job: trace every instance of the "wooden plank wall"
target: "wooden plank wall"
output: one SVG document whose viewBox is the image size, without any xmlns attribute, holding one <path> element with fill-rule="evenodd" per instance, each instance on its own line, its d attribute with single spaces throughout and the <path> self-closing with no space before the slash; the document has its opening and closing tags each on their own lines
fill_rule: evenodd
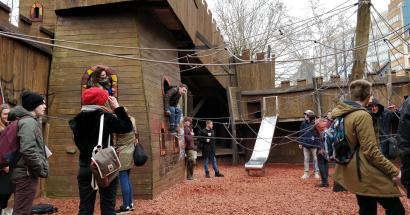
<svg viewBox="0 0 410 215">
<path fill-rule="evenodd" d="M 207 3 L 203 4 L 201 0 L 167 0 L 174 12 L 181 22 L 189 35 L 196 46 L 202 46 L 207 45 L 197 37 L 197 32 L 201 34 L 215 47 L 224 48 L 224 40 L 212 17 L 212 13 L 208 9 Z M 216 50 L 211 50 L 206 52 L 201 52 L 199 59 L 204 63 L 229 63 L 229 53 L 224 50 L 220 51 Z M 220 82 L 223 87 L 230 86 L 229 77 L 225 76 L 216 76 L 215 78 Z M 220 73 L 226 70 L 220 66 L 205 66 L 212 73 Z"/>
<path fill-rule="evenodd" d="M 149 119 L 147 122 L 151 131 L 150 135 L 152 151 L 152 165 L 153 195 L 154 197 L 177 182 L 184 180 L 184 157 L 181 158 L 179 153 L 174 153 L 174 147 L 171 135 L 166 135 L 166 155 L 160 156 L 160 149 L 159 138 L 162 127 L 168 134 L 168 126 L 167 119 L 164 115 L 164 109 L 162 91 L 162 82 L 164 75 L 169 80 L 171 85 L 177 86 L 181 83 L 179 69 L 179 65 L 174 65 L 153 63 L 143 62 L 142 66 L 143 74 L 143 79 Z M 139 33 L 139 41 L 141 47 L 154 47 L 176 49 L 176 42 L 170 32 L 164 28 L 156 25 L 152 22 L 152 18 L 142 10 L 137 12 L 138 16 L 137 26 Z M 178 53 L 174 51 L 141 50 L 141 57 L 145 58 L 161 60 L 170 60 L 178 58 Z"/>
<path fill-rule="evenodd" d="M 238 86 L 242 91 L 251 90 L 265 90 L 274 88 L 275 77 L 274 68 L 274 62 L 269 63 L 258 63 L 242 65 L 236 65 L 237 74 Z"/>
<path fill-rule="evenodd" d="M 136 118 L 137 128 L 141 133 L 140 137 L 147 153 L 151 158 L 151 149 L 146 104 L 143 85 L 141 63 L 137 61 L 114 58 L 56 48 L 53 53 L 52 72 L 50 78 L 50 103 L 49 107 L 50 115 L 66 119 L 73 117 L 80 109 L 81 78 L 87 67 L 97 64 L 104 64 L 109 66 L 117 72 L 119 80 L 119 103 L 127 107 L 129 114 Z M 56 29 L 56 38 L 68 40 L 105 44 L 113 44 L 127 46 L 139 46 L 138 35 L 135 18 L 135 13 L 121 12 L 106 13 L 99 15 L 94 10 L 81 15 L 58 17 Z M 78 152 L 74 155 L 66 153 L 67 147 L 75 148 L 71 131 L 68 126 L 67 120 L 58 119 L 50 121 L 50 137 L 49 141 L 51 150 L 55 153 L 50 160 L 50 175 L 47 185 L 47 191 L 49 196 L 77 196 L 78 192 L 76 178 L 78 167 Z M 132 171 L 132 177 L 135 193 L 150 198 L 152 193 L 151 176 L 152 163 L 150 159 L 143 168 Z M 138 49 L 126 49 L 107 47 L 100 47 L 76 44 L 69 44 L 75 47 L 115 54 L 120 54 L 135 57 L 141 57 Z"/>
<path fill-rule="evenodd" d="M 303 112 L 308 109 L 312 110 L 316 113 L 318 113 L 318 106 L 314 100 L 313 89 L 312 87 L 307 87 L 304 85 L 304 89 L 300 90 L 295 86 L 290 90 L 279 93 L 274 93 L 272 89 L 272 94 L 255 95 L 251 96 L 242 95 L 241 105 L 242 115 L 246 116 L 249 112 L 246 107 L 246 102 L 253 102 L 256 100 L 261 102 L 261 109 L 263 106 L 263 96 L 279 96 L 279 118 L 284 120 L 288 119 L 303 118 Z M 333 109 L 336 105 L 335 101 L 337 101 L 341 98 L 347 98 L 348 90 L 346 86 L 341 86 L 340 82 L 336 85 L 333 81 L 328 83 L 324 83 L 320 88 L 321 89 L 319 94 L 322 108 L 322 115 L 328 110 Z M 410 79 L 406 77 L 397 77 L 393 78 L 391 103 L 398 107 L 402 104 L 404 95 L 410 95 Z M 387 107 L 387 89 L 385 79 L 377 79 L 373 84 L 373 93 L 380 103 Z M 275 113 L 275 98 L 271 98 L 266 100 L 267 113 Z"/>
<path fill-rule="evenodd" d="M 3 37 L 0 37 L 0 73 L 1 83 L 6 98 L 15 99 L 19 101 L 21 92 L 27 89 L 37 92 L 45 96 L 47 95 L 47 88 L 50 65 L 51 60 L 51 56 L 32 47 L 27 44 L 11 39 Z"/>
</svg>

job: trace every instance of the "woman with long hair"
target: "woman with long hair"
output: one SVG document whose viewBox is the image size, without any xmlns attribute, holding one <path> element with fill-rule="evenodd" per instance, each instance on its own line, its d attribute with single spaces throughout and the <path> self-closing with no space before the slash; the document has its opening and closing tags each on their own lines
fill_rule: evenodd
<svg viewBox="0 0 410 215">
<path fill-rule="evenodd" d="M 0 211 L 6 208 L 7 208 L 8 202 L 13 192 L 13 185 L 11 181 L 11 175 L 9 167 L 5 167 L 1 169 L 0 170 Z M 9 123 L 9 121 L 7 120 L 9 112 L 10 112 L 10 106 L 6 104 L 2 104 L 0 107 L 0 133 L 4 130 Z"/>
</svg>

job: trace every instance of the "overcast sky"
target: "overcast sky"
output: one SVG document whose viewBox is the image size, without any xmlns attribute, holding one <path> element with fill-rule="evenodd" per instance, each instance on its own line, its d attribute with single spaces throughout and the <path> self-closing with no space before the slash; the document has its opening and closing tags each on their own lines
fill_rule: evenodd
<svg viewBox="0 0 410 215">
<path fill-rule="evenodd" d="M 289 9 L 289 13 L 293 16 L 299 16 L 303 14 L 309 13 L 308 5 L 308 0 L 283 0 L 283 1 L 288 9 Z M 388 7 L 388 3 L 391 1 L 389 0 L 371 0 L 372 3 L 379 12 L 387 11 Z M 344 0 L 321 0 L 320 2 L 323 6 L 329 10 L 334 8 L 339 5 L 346 1 Z M 206 0 L 208 4 L 210 9 L 212 10 L 215 4 L 215 2 L 220 1 L 224 1 L 222 0 Z M 350 0 L 351 4 L 353 4 L 359 0 Z M 254 0 L 248 0 L 251 1 L 256 1 Z"/>
</svg>

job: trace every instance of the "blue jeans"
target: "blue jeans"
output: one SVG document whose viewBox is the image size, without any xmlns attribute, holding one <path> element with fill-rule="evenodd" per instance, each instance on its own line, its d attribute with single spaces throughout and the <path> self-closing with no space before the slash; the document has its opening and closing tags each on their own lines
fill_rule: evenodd
<svg viewBox="0 0 410 215">
<path fill-rule="evenodd" d="M 314 172 L 315 174 L 319 173 L 318 161 L 317 156 L 317 148 L 309 148 L 303 147 L 304 159 L 304 170 L 305 174 L 308 174 L 309 172 L 310 154 L 311 153 L 313 158 L 313 162 Z"/>
<path fill-rule="evenodd" d="M 211 159 L 212 165 L 213 168 L 215 173 L 219 172 L 217 163 L 216 159 L 217 158 L 213 155 L 209 157 L 205 157 L 204 160 L 204 166 L 205 172 L 209 172 L 208 167 L 208 163 L 209 159 Z"/>
<path fill-rule="evenodd" d="M 120 181 L 121 189 L 123 200 L 123 206 L 126 207 L 128 207 L 127 206 L 131 208 L 133 193 L 132 185 L 129 178 L 130 170 L 119 171 L 119 177 Z"/>
<path fill-rule="evenodd" d="M 181 109 L 177 107 L 169 106 L 168 109 L 170 112 L 169 120 L 169 124 L 171 128 L 176 128 L 180 122 L 182 114 L 182 110 Z"/>
</svg>

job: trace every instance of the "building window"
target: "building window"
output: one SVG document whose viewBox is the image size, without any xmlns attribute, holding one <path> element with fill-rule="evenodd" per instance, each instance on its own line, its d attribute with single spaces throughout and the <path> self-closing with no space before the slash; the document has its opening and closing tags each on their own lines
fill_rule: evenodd
<svg viewBox="0 0 410 215">
<path fill-rule="evenodd" d="M 247 113 L 248 111 L 247 118 L 250 119 L 260 119 L 261 117 L 261 105 L 260 101 L 253 101 L 251 102 L 247 102 Z"/>
<path fill-rule="evenodd" d="M 388 21 L 390 25 L 391 25 L 400 20 L 400 16 L 398 15 L 397 15 L 393 17 Z"/>
<path fill-rule="evenodd" d="M 42 4 L 38 3 L 34 3 L 31 8 L 30 11 L 30 17 L 31 21 L 36 22 L 42 22 L 43 20 L 43 8 Z"/>
</svg>

